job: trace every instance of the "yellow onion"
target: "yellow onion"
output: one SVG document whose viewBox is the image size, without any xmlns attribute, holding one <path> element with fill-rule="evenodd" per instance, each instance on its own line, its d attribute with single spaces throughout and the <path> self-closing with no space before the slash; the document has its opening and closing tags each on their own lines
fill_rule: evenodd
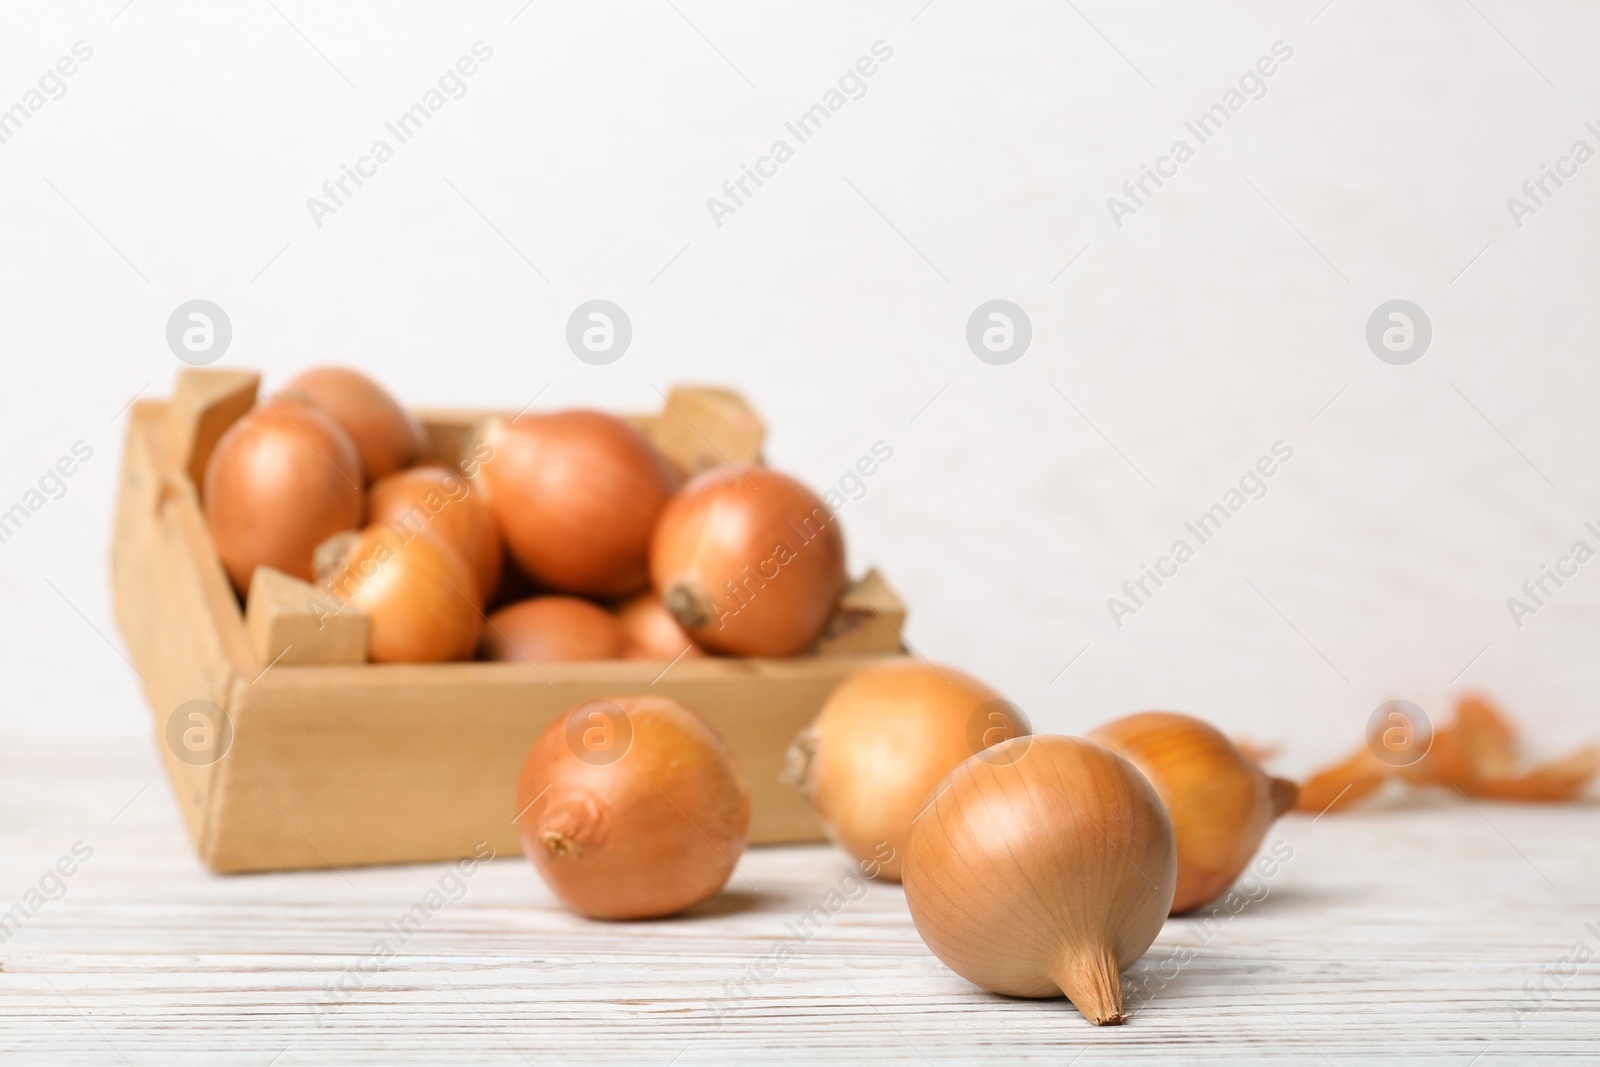
<svg viewBox="0 0 1600 1067">
<path fill-rule="evenodd" d="M 986 686 L 962 672 L 915 659 L 896 659 L 856 671 L 832 694 L 817 717 L 791 747 L 785 776 L 803 791 L 833 840 L 876 876 L 899 881 L 913 821 L 939 781 L 970 756 L 996 743 L 1032 732 L 1022 712 Z"/>
<path fill-rule="evenodd" d="M 307 581 L 313 580 L 313 554 L 317 545 L 334 533 L 359 526 L 362 514 L 361 469 L 355 448 L 346 434 L 319 409 L 288 400 L 277 400 L 254 409 L 234 423 L 218 441 L 206 466 L 203 493 L 205 515 L 219 556 L 235 588 L 243 593 L 257 566 L 268 566 Z"/>
<path fill-rule="evenodd" d="M 368 491 L 368 515 L 370 524 L 390 526 L 405 537 L 421 532 L 441 538 L 460 555 L 474 575 L 480 601 L 485 601 L 494 592 L 502 572 L 504 548 L 493 514 L 465 476 L 431 464 L 396 472 L 374 482 Z"/>
<path fill-rule="evenodd" d="M 651 534 L 660 511 L 678 484 L 678 473 L 643 435 L 618 418 L 595 411 L 567 411 L 489 423 L 482 434 L 493 455 L 479 469 L 508 548 L 519 566 L 544 586 L 563 592 L 605 597 L 626 595 L 642 589 L 648 581 L 647 553 Z"/>
<path fill-rule="evenodd" d="M 326 412 L 351 438 L 359 454 L 366 479 L 370 482 L 410 465 L 423 450 L 423 436 L 420 426 L 380 385 L 355 370 L 336 366 L 322 366 L 303 371 L 286 383 L 281 395 L 305 400 Z"/>
<path fill-rule="evenodd" d="M 1126 716 L 1097 728 L 1087 736 L 1126 758 L 1145 775 L 1167 807 L 1176 840 L 1179 872 L 1171 913 L 1180 914 L 1209 903 L 1226 892 L 1254 856 L 1272 822 L 1295 804 L 1296 784 L 1270 776 L 1217 729 L 1196 718 L 1177 713 L 1154 711 Z"/>
<path fill-rule="evenodd" d="M 651 578 L 666 607 L 695 641 L 713 651 L 752 656 L 790 656 L 807 650 L 819 637 L 846 583 L 844 542 L 836 518 L 816 495 L 795 480 L 765 467 L 722 467 L 702 473 L 685 485 L 663 510 L 649 549 Z"/>
<path fill-rule="evenodd" d="M 746 845 L 749 817 L 748 789 L 736 760 L 718 735 L 698 715 L 671 700 L 653 696 L 617 696 L 578 705 L 544 730 L 530 751 L 519 779 L 516 820 L 523 846 L 543 880 L 567 907 L 590 918 L 618 920 L 659 917 L 683 911 L 717 894 L 727 882 Z"/>
<path fill-rule="evenodd" d="M 341 603 L 353 604 L 368 615 L 368 654 L 374 662 L 432 662 L 467 658 L 476 648 L 483 622 L 474 576 L 456 552 L 440 539 L 419 534 L 406 538 L 385 527 L 372 526 L 351 540 L 339 565 L 324 584 Z"/>
<path fill-rule="evenodd" d="M 672 661 L 681 658 L 703 657 L 705 654 L 681 628 L 654 592 L 644 592 L 617 608 L 617 618 L 628 636 L 630 642 L 625 658 Z"/>
<path fill-rule="evenodd" d="M 629 646 L 628 635 L 616 618 L 601 607 L 579 598 L 552 595 L 529 598 L 499 609 L 489 617 L 483 641 L 486 658 L 499 661 L 534 663 L 622 659 Z"/>
<path fill-rule="evenodd" d="M 904 870 L 905 897 L 917 930 L 933 953 L 959 975 L 988 990 L 1017 997 L 1051 997 L 1063 992 L 1087 1019 L 1099 1026 L 1125 1022 L 1119 975 L 1151 946 L 1167 917 L 1177 875 L 1177 852 L 1166 810 L 1147 780 L 1132 765 L 1108 749 L 1079 737 L 1037 736 L 1009 739 L 966 760 L 938 786 L 929 807 L 914 823 Z"/>
</svg>

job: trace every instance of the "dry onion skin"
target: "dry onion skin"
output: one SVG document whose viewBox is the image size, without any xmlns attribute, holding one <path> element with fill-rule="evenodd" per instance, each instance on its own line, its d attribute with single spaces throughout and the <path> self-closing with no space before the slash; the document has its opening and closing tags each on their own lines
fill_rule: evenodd
<svg viewBox="0 0 1600 1067">
<path fill-rule="evenodd" d="M 422 532 L 442 539 L 461 556 L 475 576 L 480 601 L 487 601 L 497 587 L 502 571 L 504 550 L 496 521 L 486 502 L 463 475 L 440 466 L 427 465 L 396 472 L 375 481 L 368 490 L 368 515 L 370 524 L 388 526 L 396 533 L 408 537 Z"/>
<path fill-rule="evenodd" d="M 477 645 L 484 618 L 475 597 L 475 579 L 461 558 L 440 539 L 419 535 L 406 539 L 385 528 L 372 526 L 350 541 L 339 566 L 324 584 L 339 601 L 359 607 L 368 617 L 368 654 L 371 661 L 388 663 L 445 661 L 470 657 Z"/>
<path fill-rule="evenodd" d="M 830 697 L 816 719 L 790 747 L 786 778 L 800 787 L 833 840 L 874 876 L 900 881 L 913 821 L 941 779 L 974 753 L 990 745 L 1032 732 L 1020 711 L 982 683 L 960 671 L 913 659 L 898 659 L 867 667 L 851 675 Z"/>
<path fill-rule="evenodd" d="M 618 620 L 603 608 L 581 598 L 554 595 L 529 598 L 499 609 L 489 617 L 483 639 L 485 658 L 503 662 L 543 663 L 618 659 L 623 658 L 629 647 L 628 635 Z"/>
<path fill-rule="evenodd" d="M 527 757 L 519 780 L 517 824 L 524 848 L 543 880 L 566 907 L 589 918 L 615 920 L 652 918 L 675 914 L 710 898 L 723 889 L 746 845 L 749 820 L 749 797 L 743 774 L 730 750 L 704 720 L 675 701 L 655 696 L 619 696 L 579 704 L 543 731 Z"/>
<path fill-rule="evenodd" d="M 1167 917 L 1177 877 L 1177 851 L 1166 810 L 1146 778 L 1126 760 L 1098 744 L 1074 737 L 1036 736 L 1008 740 L 966 760 L 940 784 L 934 800 L 914 824 L 904 870 L 906 900 L 918 932 L 935 955 L 962 977 L 995 993 L 1034 998 L 1064 994 L 1096 1026 L 1125 1022 L 1119 974 L 1150 947 Z"/>
<path fill-rule="evenodd" d="M 424 442 L 421 427 L 379 384 L 361 373 L 345 367 L 322 366 L 308 369 L 296 375 L 285 384 L 279 396 L 297 399 L 320 408 L 349 435 L 359 454 L 366 479 L 370 482 L 411 465 L 421 453 Z"/>
<path fill-rule="evenodd" d="M 1314 773 L 1302 784 L 1296 810 L 1315 814 L 1346 810 L 1398 778 L 1415 785 L 1447 787 L 1469 797 L 1536 803 L 1566 803 L 1582 796 L 1600 769 L 1600 747 L 1590 744 L 1564 757 L 1529 767 L 1523 760 L 1516 728 L 1500 709 L 1484 697 L 1468 694 L 1458 700 L 1454 722 L 1433 732 L 1427 748 L 1414 763 L 1400 766 L 1379 758 L 1376 751 L 1384 746 L 1380 735 L 1369 738 L 1367 744 L 1338 763 Z"/>
<path fill-rule="evenodd" d="M 359 526 L 362 517 L 361 466 L 355 447 L 346 434 L 321 410 L 289 400 L 276 400 L 259 407 L 240 418 L 219 439 L 207 463 L 203 489 L 204 512 L 219 556 L 235 588 L 244 593 L 257 566 L 269 566 L 306 581 L 313 581 L 313 554 L 316 546 L 334 533 Z"/>
<path fill-rule="evenodd" d="M 687 634 L 667 610 L 654 592 L 647 592 L 638 595 L 616 609 L 617 619 L 627 634 L 629 642 L 625 658 L 671 662 L 681 658 L 703 657 L 705 653 Z"/>
<path fill-rule="evenodd" d="M 1345 809 L 1376 793 L 1396 775 L 1397 768 L 1380 760 L 1370 748 L 1364 746 L 1339 763 L 1315 773 L 1300 784 L 1294 811 L 1316 815 Z"/>
<path fill-rule="evenodd" d="M 1495 705 L 1481 696 L 1467 695 L 1458 701 L 1455 725 L 1436 731 L 1431 747 L 1419 762 L 1404 772 L 1410 780 L 1424 784 L 1456 786 L 1468 795 L 1500 800 L 1528 802 L 1561 802 L 1579 798 L 1600 769 L 1600 748 L 1590 744 L 1564 757 L 1531 767 L 1524 766 L 1517 729 Z"/>
<path fill-rule="evenodd" d="M 489 490 L 489 500 L 513 558 L 527 574 L 551 590 L 600 597 L 623 596 L 639 591 L 648 584 L 648 551 L 652 532 L 663 507 L 680 482 L 676 470 L 642 434 L 621 420 L 599 412 L 576 410 L 493 421 L 483 429 L 483 440 L 493 451 L 479 471 Z"/>
<path fill-rule="evenodd" d="M 709 650 L 747 656 L 791 656 L 805 651 L 815 642 L 827 622 L 846 583 L 844 542 L 836 518 L 818 497 L 794 479 L 764 467 L 725 467 L 703 472 L 685 485 L 663 510 L 650 547 L 650 576 L 666 607 L 694 640 Z"/>
<path fill-rule="evenodd" d="M 1178 876 L 1171 914 L 1181 914 L 1210 902 L 1226 892 L 1254 856 L 1272 822 L 1295 804 L 1297 789 L 1293 782 L 1268 775 L 1219 730 L 1196 718 L 1178 713 L 1154 711 L 1126 716 L 1099 727 L 1086 736 L 1128 759 L 1151 783 L 1167 808 L 1178 849 Z"/>
</svg>

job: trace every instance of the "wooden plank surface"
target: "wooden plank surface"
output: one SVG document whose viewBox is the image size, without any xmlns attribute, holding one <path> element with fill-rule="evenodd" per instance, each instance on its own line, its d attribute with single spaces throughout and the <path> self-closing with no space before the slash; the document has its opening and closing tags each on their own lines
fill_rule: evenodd
<svg viewBox="0 0 1600 1067">
<path fill-rule="evenodd" d="M 79 841 L 93 855 L 37 898 L 46 901 L 0 944 L 0 1061 L 68 1064 L 557 1063 L 1128 1063 L 1352 1063 L 1509 1064 L 1556 1058 L 1592 1063 L 1600 1059 L 1600 975 L 1593 960 L 1551 982 L 1544 1006 L 1519 1022 L 1514 1004 L 1579 942 L 1600 951 L 1600 902 L 1600 806 L 1541 809 L 1443 800 L 1319 819 L 1290 817 L 1268 837 L 1294 850 L 1261 899 L 1209 929 L 1197 919 L 1170 922 L 1154 948 L 1126 977 L 1135 1015 L 1127 1027 L 1094 1030 L 1062 1001 L 1015 1001 L 984 994 L 949 972 L 921 946 L 896 885 L 853 890 L 845 858 L 827 845 L 762 849 L 748 853 L 727 892 L 692 915 L 667 922 L 592 924 L 560 910 L 519 855 L 455 874 L 445 865 L 222 877 L 206 873 L 194 857 L 152 746 L 14 742 L 0 757 L 0 909 L 11 908 Z M 850 898 L 824 922 L 805 928 L 800 918 L 837 888 Z M 422 914 L 402 941 L 396 925 L 421 902 Z M 774 946 L 787 939 L 795 955 L 772 968 Z M 1188 945 L 1195 954 L 1185 965 L 1166 964 Z"/>
</svg>

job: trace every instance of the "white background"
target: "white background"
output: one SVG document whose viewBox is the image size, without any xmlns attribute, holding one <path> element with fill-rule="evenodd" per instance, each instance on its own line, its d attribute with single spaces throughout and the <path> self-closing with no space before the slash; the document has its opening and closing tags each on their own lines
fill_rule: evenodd
<svg viewBox="0 0 1600 1067">
<path fill-rule="evenodd" d="M 0 151 L 0 510 L 81 438 L 95 456 L 0 552 L 0 724 L 8 733 L 145 738 L 149 721 L 110 616 L 106 569 L 115 477 L 129 398 L 165 395 L 179 366 L 163 336 L 172 309 L 199 296 L 227 309 L 235 338 L 221 365 L 264 369 L 270 387 L 309 363 L 345 362 L 374 373 L 410 404 L 518 407 L 548 384 L 537 405 L 649 410 L 670 382 L 722 382 L 746 393 L 770 423 L 769 461 L 822 488 L 882 439 L 895 454 L 843 513 L 854 566 L 880 565 L 912 607 L 908 638 L 927 656 L 968 669 L 1023 705 L 1040 729 L 1073 731 L 1151 705 L 1189 710 L 1262 740 L 1283 740 L 1291 769 L 1342 753 L 1380 700 L 1406 696 L 1434 712 L 1465 686 L 1500 695 L 1549 747 L 1595 733 L 1600 562 L 1591 563 L 1519 630 L 1505 601 L 1598 520 L 1595 305 L 1600 162 L 1592 162 L 1518 229 L 1505 201 L 1600 119 L 1596 9 L 1502 0 L 1256 4 L 739 4 L 707 1 L 457 4 L 445 15 L 412 4 L 97 2 L 6 7 L 0 18 L 0 109 L 12 105 L 79 39 L 94 56 Z M 1116 629 L 1105 602 L 1280 439 L 1295 457 L 1147 607 Z M 305 204 L 480 39 L 495 51 L 467 87 L 320 229 Z M 749 203 L 717 228 L 704 204 L 881 39 L 894 57 Z M 1105 203 L 1281 39 L 1294 55 L 1145 208 L 1115 227 Z M 581 364 L 562 340 L 569 312 L 594 296 L 617 301 L 633 318 L 634 346 L 610 367 Z M 1381 364 L 1363 339 L 1368 314 L 1393 297 L 1417 301 L 1433 321 L 1433 347 L 1409 367 Z M 1020 362 L 996 368 L 976 360 L 963 339 L 968 314 L 997 296 L 1027 309 L 1035 340 Z"/>
</svg>

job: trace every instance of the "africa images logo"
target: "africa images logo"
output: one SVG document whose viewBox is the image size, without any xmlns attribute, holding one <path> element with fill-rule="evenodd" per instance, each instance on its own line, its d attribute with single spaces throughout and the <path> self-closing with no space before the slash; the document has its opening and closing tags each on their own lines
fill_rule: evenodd
<svg viewBox="0 0 1600 1067">
<path fill-rule="evenodd" d="M 776 139 L 764 154 L 756 158 L 754 167 L 742 163 L 740 176 L 724 181 L 721 196 L 708 197 L 705 204 L 717 229 L 722 228 L 724 217 L 735 214 L 770 179 L 777 175 L 779 167 L 794 157 L 797 147 L 812 139 L 832 116 L 842 110 L 849 100 L 861 100 L 868 92 L 867 80 L 894 56 L 894 49 L 881 39 L 871 45 L 870 55 L 862 55 L 838 77 L 835 87 L 828 88 L 819 100 L 791 121 L 784 122 L 784 129 L 794 143 L 783 137 Z"/>
<path fill-rule="evenodd" d="M 1269 55 L 1263 55 L 1237 79 L 1236 86 L 1227 89 L 1218 102 L 1184 125 L 1194 144 L 1181 136 L 1172 144 L 1168 153 L 1157 158 L 1154 165 L 1142 164 L 1138 176 L 1124 182 L 1121 190 L 1125 199 L 1114 196 L 1107 198 L 1106 205 L 1111 219 L 1118 229 L 1122 227 L 1124 217 L 1136 214 L 1167 181 L 1176 177 L 1180 167 L 1196 156 L 1196 148 L 1214 138 L 1228 121 L 1251 101 L 1258 101 L 1268 94 L 1268 82 L 1294 54 L 1293 47 L 1280 39 L 1272 44 Z"/>
<path fill-rule="evenodd" d="M 481 65 L 494 57 L 494 49 L 481 39 L 470 47 L 471 55 L 462 55 L 438 77 L 435 85 L 422 92 L 420 99 L 383 126 L 395 143 L 381 137 L 372 142 L 366 153 L 357 157 L 354 167 L 342 163 L 340 176 L 323 182 L 322 192 L 325 199 L 314 196 L 307 198 L 306 205 L 311 219 L 318 229 L 322 228 L 324 217 L 337 214 L 366 182 L 378 175 L 380 167 L 395 157 L 397 147 L 403 145 L 419 134 L 427 123 L 450 102 L 462 99 L 468 92 L 467 80 L 479 72 Z"/>
</svg>

